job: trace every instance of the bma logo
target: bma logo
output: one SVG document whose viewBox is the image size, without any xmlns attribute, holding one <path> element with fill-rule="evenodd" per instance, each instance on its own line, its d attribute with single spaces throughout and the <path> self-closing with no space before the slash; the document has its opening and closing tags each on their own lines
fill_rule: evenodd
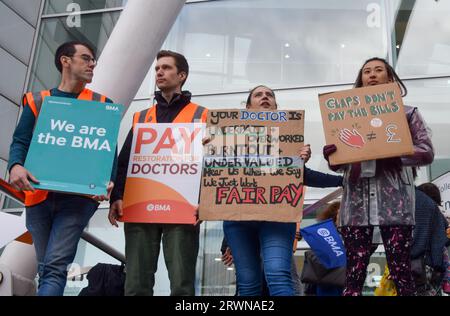
<svg viewBox="0 0 450 316">
<path fill-rule="evenodd" d="M 321 228 L 317 230 L 317 232 L 320 236 L 325 237 L 329 236 L 330 235 L 330 231 L 328 229 L 324 228 Z"/>
<path fill-rule="evenodd" d="M 116 106 L 112 106 L 108 105 L 106 106 L 106 110 L 113 111 L 117 111 L 120 109 Z"/>
<path fill-rule="evenodd" d="M 147 207 L 147 211 L 170 211 L 171 209 L 170 205 L 166 204 L 148 204 Z"/>
<path fill-rule="evenodd" d="M 317 231 L 318 234 L 323 237 L 325 241 L 329 244 L 332 250 L 336 255 L 338 257 L 344 254 L 344 253 L 340 247 L 339 246 L 337 242 L 331 234 L 329 230 L 325 228 L 319 228 Z"/>
</svg>

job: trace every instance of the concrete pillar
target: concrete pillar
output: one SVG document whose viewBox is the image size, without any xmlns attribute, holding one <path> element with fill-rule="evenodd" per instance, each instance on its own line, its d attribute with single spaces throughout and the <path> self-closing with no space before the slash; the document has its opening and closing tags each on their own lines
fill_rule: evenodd
<svg viewBox="0 0 450 316">
<path fill-rule="evenodd" d="M 106 95 L 116 103 L 122 104 L 127 108 L 132 101 L 162 45 L 184 4 L 186 0 L 130 0 L 126 5 L 99 59 L 98 65 L 95 70 L 93 82 L 89 85 L 90 89 Z"/>
<path fill-rule="evenodd" d="M 36 291 L 35 279 L 37 272 L 37 264 L 35 250 L 33 245 L 23 243 L 17 241 L 13 241 L 5 247 L 0 258 L 0 267 L 2 267 L 2 272 L 10 273 L 11 277 L 8 287 L 12 285 L 12 295 L 22 296 L 35 295 Z M 2 287 L 8 284 L 0 284 L 0 294 L 2 291 Z M 4 295 L 8 295 L 6 291 Z"/>
</svg>

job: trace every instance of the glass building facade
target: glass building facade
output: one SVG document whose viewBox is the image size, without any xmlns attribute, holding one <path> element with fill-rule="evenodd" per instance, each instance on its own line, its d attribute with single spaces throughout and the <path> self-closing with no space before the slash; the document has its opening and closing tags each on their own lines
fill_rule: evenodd
<svg viewBox="0 0 450 316">
<path fill-rule="evenodd" d="M 385 58 L 393 65 L 408 88 L 405 104 L 417 106 L 433 133 L 433 141 L 436 153 L 435 160 L 430 167 L 420 169 L 419 181 L 429 181 L 450 170 L 450 143 L 445 135 L 450 134 L 450 36 L 450 2 L 442 0 L 217 0 L 213 1 L 187 1 L 162 47 L 184 54 L 190 63 L 190 74 L 184 88 L 193 92 L 193 101 L 212 109 L 242 107 L 251 88 L 260 84 L 274 88 L 280 109 L 304 109 L 306 118 L 305 129 L 305 142 L 311 144 L 313 155 L 307 165 L 312 169 L 329 172 L 321 153 L 325 143 L 318 100 L 319 93 L 351 88 L 360 67 L 365 60 L 374 56 Z M 32 53 L 32 62 L 25 90 L 37 90 L 56 86 L 60 76 L 53 65 L 54 52 L 60 43 L 75 39 L 89 42 L 100 55 L 127 1 L 113 0 L 48 0 L 43 3 L 37 25 L 38 31 Z M 222 236 L 221 222 L 208 222 L 202 224 L 197 274 L 197 295 L 234 295 L 234 271 L 225 268 L 219 259 Z M 123 141 L 131 125 L 131 114 L 150 106 L 155 88 L 154 71 L 152 66 L 122 121 L 119 142 Z M 88 230 L 121 251 L 125 250 L 123 230 L 111 228 L 107 220 L 106 204 L 96 214 L 89 225 Z M 81 241 L 74 269 L 115 260 L 86 243 Z M 155 295 L 169 295 L 169 285 L 161 253 L 155 289 Z M 368 290 L 375 285 L 374 276 L 381 276 L 384 268 L 383 255 L 377 255 L 372 258 L 366 286 Z M 307 188 L 305 204 L 311 204 L 334 190 Z M 69 281 L 66 294 L 76 294 L 87 281 Z M 3 199 L 3 209 L 7 211 L 19 207 L 8 199 Z M 6 155 L 2 155 L 0 165 L 1 176 L 6 176 Z M 314 221 L 315 214 L 310 214 L 301 225 L 308 225 Z M 1 149 L 6 152 L 11 138 L 2 140 Z M 300 268 L 303 251 L 298 250 L 296 254 Z M 1 105 L 2 119 L 9 107 Z M 16 110 L 10 117 L 17 121 Z M 300 243 L 299 248 L 307 247 L 305 243 Z"/>
</svg>

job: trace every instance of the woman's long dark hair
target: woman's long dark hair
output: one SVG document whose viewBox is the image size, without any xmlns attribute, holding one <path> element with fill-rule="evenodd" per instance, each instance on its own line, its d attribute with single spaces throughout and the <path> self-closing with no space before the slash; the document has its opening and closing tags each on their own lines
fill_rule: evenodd
<svg viewBox="0 0 450 316">
<path fill-rule="evenodd" d="M 372 61 L 378 61 L 383 62 L 387 70 L 388 78 L 398 83 L 401 90 L 402 96 L 403 97 L 407 95 L 407 88 L 396 73 L 392 66 L 388 64 L 388 63 L 385 59 L 377 57 L 373 57 L 365 61 L 359 71 L 356 80 L 354 84 L 354 88 L 362 87 L 362 78 L 363 70 L 366 64 Z M 395 172 L 400 172 L 402 169 L 402 163 L 400 157 L 390 157 L 392 158 L 376 159 L 376 173 L 379 174 L 384 170 Z"/>
<path fill-rule="evenodd" d="M 391 65 L 389 65 L 387 61 L 384 59 L 378 57 L 374 57 L 365 61 L 363 65 L 360 69 L 358 75 L 354 84 L 354 88 L 357 88 L 362 87 L 362 78 L 363 70 L 366 64 L 372 61 L 378 61 L 383 62 L 386 68 L 388 75 L 389 79 L 391 79 L 399 84 L 402 93 L 402 97 L 405 97 L 407 94 L 407 89 L 406 87 L 397 74 Z"/>
</svg>

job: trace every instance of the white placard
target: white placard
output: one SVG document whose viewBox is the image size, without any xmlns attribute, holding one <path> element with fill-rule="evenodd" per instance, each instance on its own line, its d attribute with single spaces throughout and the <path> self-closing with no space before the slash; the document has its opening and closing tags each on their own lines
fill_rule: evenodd
<svg viewBox="0 0 450 316">
<path fill-rule="evenodd" d="M 442 203 L 441 210 L 449 223 L 450 223 L 450 172 L 447 172 L 436 179 L 432 181 L 439 189 L 441 194 Z"/>
</svg>

